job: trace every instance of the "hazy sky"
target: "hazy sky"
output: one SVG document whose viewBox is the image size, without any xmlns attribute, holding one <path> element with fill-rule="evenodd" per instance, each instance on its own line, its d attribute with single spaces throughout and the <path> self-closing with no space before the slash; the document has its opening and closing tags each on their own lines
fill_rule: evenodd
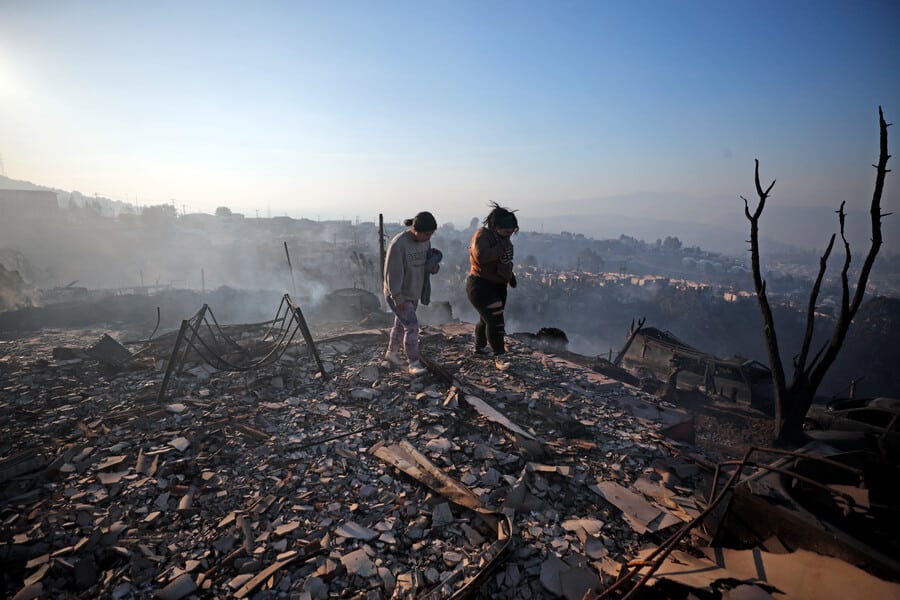
<svg viewBox="0 0 900 600">
<path fill-rule="evenodd" d="M 259 216 L 401 218 L 428 207 L 441 219 L 462 222 L 485 213 L 491 199 L 537 215 L 546 203 L 652 192 L 702 198 L 752 195 L 753 158 L 760 158 L 765 179 L 776 178 L 780 202 L 836 205 L 843 199 L 870 198 L 877 150 L 877 105 L 883 105 L 887 121 L 900 122 L 900 1 L 734 1 L 379 1 L 261 2 L 0 0 L 0 154 L 7 177 L 146 205 L 174 200 L 179 210 L 212 212 L 218 205 Z M 893 129 L 893 149 L 900 147 L 900 130 Z"/>
</svg>

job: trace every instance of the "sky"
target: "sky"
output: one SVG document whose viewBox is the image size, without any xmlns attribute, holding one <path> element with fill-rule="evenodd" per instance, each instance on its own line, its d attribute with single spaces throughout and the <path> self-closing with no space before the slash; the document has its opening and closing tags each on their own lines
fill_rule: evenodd
<svg viewBox="0 0 900 600">
<path fill-rule="evenodd" d="M 759 158 L 763 180 L 777 179 L 774 199 L 794 206 L 836 206 L 843 200 L 865 204 L 870 200 L 878 149 L 877 106 L 883 106 L 887 122 L 900 121 L 900 6 L 896 0 L 620 1 L 333 1 L 307 2 L 0 0 L 0 157 L 6 177 L 146 206 L 173 201 L 179 210 L 211 213 L 220 205 L 250 216 L 400 220 L 428 209 L 442 222 L 484 217 L 492 200 L 517 209 L 522 216 L 564 211 L 569 201 L 588 211 L 645 194 L 662 206 L 679 198 L 730 199 L 753 195 L 753 160 Z M 885 204 L 896 205 L 898 182 L 888 180 Z"/>
</svg>

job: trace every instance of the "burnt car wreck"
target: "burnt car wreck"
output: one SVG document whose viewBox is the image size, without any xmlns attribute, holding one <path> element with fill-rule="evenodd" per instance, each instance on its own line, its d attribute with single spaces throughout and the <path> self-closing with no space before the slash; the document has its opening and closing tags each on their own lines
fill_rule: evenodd
<svg viewBox="0 0 900 600">
<path fill-rule="evenodd" d="M 502 373 L 470 351 L 471 325 L 452 321 L 427 326 L 421 333 L 425 376 L 413 377 L 382 360 L 387 330 L 375 307 L 356 324 L 366 296 L 347 291 L 354 321 L 307 321 L 298 304 L 286 294 L 265 323 L 223 326 L 205 303 L 176 330 L 156 335 L 94 329 L 47 331 L 6 341 L 0 362 L 3 459 L 0 463 L 0 559 L 5 597 L 207 598 L 607 598 L 844 597 L 848 588 L 882 598 L 900 595 L 897 503 L 884 483 L 896 480 L 897 467 L 864 452 L 845 457 L 827 446 L 812 446 L 793 452 L 751 447 L 732 449 L 743 458 L 715 455 L 671 432 L 697 429 L 697 444 L 710 436 L 702 418 L 641 387 L 642 370 L 683 360 L 679 383 L 715 396 L 753 406 L 755 378 L 647 330 L 631 339 L 620 364 L 567 352 L 563 331 L 551 330 L 511 338 L 512 366 Z M 798 580 L 795 572 L 823 567 L 841 582 Z"/>
</svg>

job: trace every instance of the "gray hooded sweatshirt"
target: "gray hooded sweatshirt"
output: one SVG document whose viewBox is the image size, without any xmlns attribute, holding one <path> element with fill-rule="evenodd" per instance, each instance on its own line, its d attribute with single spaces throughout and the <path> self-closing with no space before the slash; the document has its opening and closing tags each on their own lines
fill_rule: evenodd
<svg viewBox="0 0 900 600">
<path fill-rule="evenodd" d="M 426 278 L 426 262 L 431 245 L 429 241 L 417 242 L 410 231 L 406 230 L 398 234 L 389 242 L 386 253 L 384 276 L 384 293 L 386 297 L 391 297 L 396 304 L 412 301 L 418 302 L 422 294 Z"/>
</svg>

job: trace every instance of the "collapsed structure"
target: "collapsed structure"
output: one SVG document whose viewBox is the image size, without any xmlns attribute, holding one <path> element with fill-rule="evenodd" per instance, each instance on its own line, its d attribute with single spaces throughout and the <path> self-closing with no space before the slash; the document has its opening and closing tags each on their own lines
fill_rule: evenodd
<svg viewBox="0 0 900 600">
<path fill-rule="evenodd" d="M 619 359 L 623 367 L 640 372 L 646 372 L 658 380 L 670 382 L 674 388 L 691 391 L 703 391 L 707 396 L 718 397 L 763 411 L 768 412 L 772 409 L 772 380 L 769 368 L 757 361 L 736 356 L 722 359 L 686 344 L 669 332 L 652 327 L 636 327 L 630 333 Z"/>
<path fill-rule="evenodd" d="M 843 554 L 823 544 L 801 551 L 812 536 L 802 530 L 748 528 L 740 499 L 759 492 L 753 473 L 774 474 L 791 489 L 800 481 L 814 481 L 815 460 L 796 453 L 774 452 L 779 460 L 804 462 L 802 467 L 769 464 L 774 451 L 755 451 L 720 467 L 685 441 L 702 420 L 622 379 L 614 365 L 566 353 L 556 331 L 553 343 L 511 340 L 512 368 L 502 373 L 470 352 L 472 326 L 450 323 L 426 328 L 421 343 L 429 374 L 414 379 L 382 362 L 386 330 L 307 323 L 287 295 L 273 320 L 262 324 L 220 327 L 205 305 L 176 332 L 149 338 L 108 331 L 52 332 L 6 341 L 0 365 L 4 462 L 0 463 L 0 557 L 5 595 L 21 599 L 51 596 L 177 599 L 191 597 L 284 598 L 610 598 L 695 593 L 706 598 L 753 591 L 754 597 L 839 597 L 844 584 L 882 598 L 900 593 L 889 534 Z M 852 522 L 897 514 L 881 493 L 868 497 L 867 490 L 897 469 L 867 480 L 854 465 L 839 483 L 812 488 L 853 514 Z M 822 563 L 839 581 L 797 582 L 792 572 Z M 743 568 L 756 557 L 766 570 Z M 699 440 L 716 432 L 696 431 Z"/>
</svg>

